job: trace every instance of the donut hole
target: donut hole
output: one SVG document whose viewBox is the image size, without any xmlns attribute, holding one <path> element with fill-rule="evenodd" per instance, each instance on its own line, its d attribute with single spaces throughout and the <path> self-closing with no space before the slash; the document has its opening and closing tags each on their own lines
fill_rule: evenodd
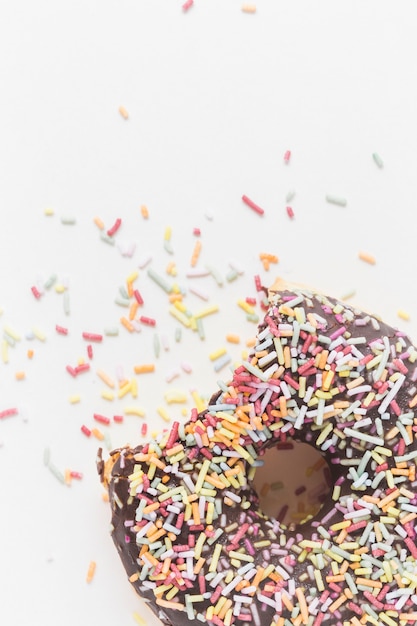
<svg viewBox="0 0 417 626">
<path fill-rule="evenodd" d="M 252 484 L 258 495 L 260 508 L 268 517 L 276 519 L 286 525 L 301 525 L 317 515 L 330 494 L 330 469 L 327 463 L 318 450 L 308 444 L 291 440 L 282 445 L 268 449 L 257 459 L 264 463 L 257 467 Z"/>
</svg>

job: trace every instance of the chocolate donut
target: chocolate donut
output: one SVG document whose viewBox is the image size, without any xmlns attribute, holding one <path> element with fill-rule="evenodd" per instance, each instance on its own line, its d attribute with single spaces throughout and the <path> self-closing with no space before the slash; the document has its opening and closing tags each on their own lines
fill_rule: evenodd
<svg viewBox="0 0 417 626">
<path fill-rule="evenodd" d="M 417 487 L 415 467 L 417 456 L 417 351 L 405 335 L 376 318 L 337 300 L 304 288 L 277 287 L 270 290 L 270 306 L 258 330 L 257 343 L 249 359 L 234 370 L 232 379 L 218 390 L 202 413 L 193 410 L 187 424 L 176 424 L 144 445 L 114 450 L 105 464 L 99 454 L 98 469 L 109 493 L 112 512 L 111 533 L 132 586 L 165 624 L 177 626 L 206 623 L 217 626 L 315 626 L 408 625 L 417 621 Z M 332 486 L 317 515 L 297 526 L 287 526 L 263 513 L 253 484 L 254 475 L 265 451 L 291 440 L 313 445 L 328 463 Z"/>
</svg>

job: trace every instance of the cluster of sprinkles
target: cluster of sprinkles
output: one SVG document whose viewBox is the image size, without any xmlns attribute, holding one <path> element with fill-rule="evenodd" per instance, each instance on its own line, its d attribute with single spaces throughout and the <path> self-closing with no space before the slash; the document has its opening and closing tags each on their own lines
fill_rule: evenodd
<svg viewBox="0 0 417 626">
<path fill-rule="evenodd" d="M 417 493 L 416 470 L 417 448 L 417 351 L 404 334 L 339 301 L 304 290 L 275 292 L 249 358 L 235 369 L 230 383 L 219 383 L 220 389 L 203 412 L 193 411 L 187 424 L 176 423 L 137 449 L 124 448 L 113 451 L 111 477 L 106 476 L 102 460 L 98 466 L 109 482 L 113 533 L 132 585 L 151 602 L 160 619 L 169 623 L 208 622 L 217 626 L 236 624 L 309 626 L 407 625 L 417 621 L 417 550 L 416 545 Z M 319 513 L 302 526 L 292 528 L 264 515 L 251 483 L 265 451 L 292 440 L 308 443 L 320 451 L 330 470 L 334 487 Z"/>
</svg>

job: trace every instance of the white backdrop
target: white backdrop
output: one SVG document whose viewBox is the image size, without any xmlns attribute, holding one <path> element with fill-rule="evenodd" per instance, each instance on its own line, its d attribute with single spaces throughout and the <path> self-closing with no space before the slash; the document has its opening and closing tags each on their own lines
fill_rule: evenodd
<svg viewBox="0 0 417 626">
<path fill-rule="evenodd" d="M 217 372 L 210 353 L 224 347 L 233 365 L 242 355 L 257 326 L 236 302 L 258 295 L 253 282 L 257 274 L 266 286 L 278 276 L 310 285 L 376 313 L 417 338 L 416 149 L 416 3 L 379 0 L 340 2 L 256 0 L 256 13 L 245 13 L 239 0 L 198 0 L 184 13 L 181 0 L 18 0 L 0 3 L 0 323 L 3 335 L 0 359 L 0 413 L 16 408 L 16 415 L 0 418 L 0 622 L 9 625 L 136 624 L 135 613 L 151 624 L 157 623 L 131 589 L 108 534 L 109 514 L 94 467 L 99 440 L 81 434 L 82 424 L 107 434 L 104 449 L 145 440 L 140 431 L 145 422 L 149 432 L 168 426 L 157 411 L 162 406 L 170 419 L 184 419 L 199 395 L 203 400 L 217 389 L 217 378 L 228 378 L 228 365 Z M 219 311 L 203 318 L 205 339 L 185 327 L 176 338 L 178 323 L 169 313 L 168 295 L 147 276 L 149 267 L 182 290 L 184 306 L 194 314 L 214 305 Z M 139 271 L 134 284 L 145 300 L 138 313 L 156 320 L 155 328 L 140 323 L 140 331 L 128 332 L 119 322 L 130 310 L 115 302 L 127 278 Z M 82 472 L 83 478 L 63 486 L 43 463 L 46 448 L 55 467 Z M 103 333 L 115 327 L 119 333 L 94 344 L 90 360 L 82 332 Z M 138 395 L 118 398 L 117 377 L 137 381 Z M 119 217 L 123 221 L 111 244 L 100 238 L 96 217 L 109 229 Z M 213 273 L 197 278 L 188 276 L 196 240 L 202 243 L 195 269 Z M 93 414 L 124 415 L 124 423 L 104 426 L 94 421 Z M 91 368 L 74 379 L 65 369 L 83 361 Z M 262 217 L 241 202 L 244 193 L 265 210 Z M 134 375 L 133 366 L 154 362 L 155 373 Z M 175 391 L 187 396 L 183 404 L 168 404 L 166 394 Z M 266 272 L 260 259 L 262 252 L 279 257 Z M 101 369 L 117 383 L 113 391 L 96 375 Z M 90 585 L 85 580 L 90 560 L 98 564 Z M 327 194 L 346 199 L 345 207 L 327 202 Z M 227 333 L 239 334 L 240 344 L 226 343 Z M 376 258 L 373 265 L 358 258 L 361 251 Z M 146 416 L 125 415 L 130 408 L 143 410 Z M 114 401 L 102 397 L 103 390 L 115 393 Z M 56 324 L 68 329 L 67 336 L 57 333 Z M 383 168 L 376 165 L 374 152 L 383 160 Z M 286 150 L 292 151 L 289 163 L 283 162 Z M 119 113 L 120 105 L 128 112 L 128 120 Z M 291 220 L 286 211 L 288 205 L 295 211 Z"/>
</svg>

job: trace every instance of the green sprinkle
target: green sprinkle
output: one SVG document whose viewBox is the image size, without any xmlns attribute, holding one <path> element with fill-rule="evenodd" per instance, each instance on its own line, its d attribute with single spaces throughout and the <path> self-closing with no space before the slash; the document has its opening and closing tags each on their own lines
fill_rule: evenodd
<svg viewBox="0 0 417 626">
<path fill-rule="evenodd" d="M 100 239 L 106 243 L 110 245 L 115 245 L 115 240 L 114 238 L 109 236 L 105 230 L 101 230 L 100 233 Z"/>
<path fill-rule="evenodd" d="M 74 225 L 76 222 L 76 218 L 72 216 L 65 216 L 61 217 L 61 223 L 65 225 Z"/>
<path fill-rule="evenodd" d="M 333 195 L 328 194 L 327 196 L 326 194 L 326 201 L 332 204 L 334 204 L 340 206 L 346 206 L 347 202 L 345 198 Z"/>
<path fill-rule="evenodd" d="M 107 336 L 117 336 L 119 333 L 119 329 L 116 327 L 108 327 L 104 329 L 104 334 Z"/>
<path fill-rule="evenodd" d="M 383 161 L 379 155 L 379 154 L 375 152 L 372 155 L 374 161 L 379 168 L 383 168 Z"/>
<path fill-rule="evenodd" d="M 50 289 L 55 283 L 57 279 L 57 275 L 53 274 L 45 281 L 44 285 L 45 289 Z"/>
<path fill-rule="evenodd" d="M 63 484 L 65 484 L 65 477 L 63 473 L 53 464 L 49 461 L 48 466 L 48 467 L 52 474 Z"/>
<path fill-rule="evenodd" d="M 167 293 L 171 293 L 172 289 L 170 284 L 161 276 L 151 268 L 149 268 L 147 272 L 148 276 L 159 286 Z"/>
<path fill-rule="evenodd" d="M 69 294 L 66 290 L 63 295 L 63 306 L 65 315 L 69 315 L 70 313 L 70 305 Z"/>
<path fill-rule="evenodd" d="M 47 466 L 49 465 L 50 461 L 51 454 L 50 453 L 50 448 L 48 447 L 47 446 L 44 450 L 43 459 L 44 465 Z"/>
<path fill-rule="evenodd" d="M 114 301 L 117 305 L 121 306 L 126 307 L 126 308 L 130 306 L 130 300 L 122 297 L 121 296 L 117 296 Z"/>
<path fill-rule="evenodd" d="M 175 330 L 175 340 L 176 342 L 180 342 L 182 335 L 182 329 L 179 327 L 178 326 Z"/>
</svg>

